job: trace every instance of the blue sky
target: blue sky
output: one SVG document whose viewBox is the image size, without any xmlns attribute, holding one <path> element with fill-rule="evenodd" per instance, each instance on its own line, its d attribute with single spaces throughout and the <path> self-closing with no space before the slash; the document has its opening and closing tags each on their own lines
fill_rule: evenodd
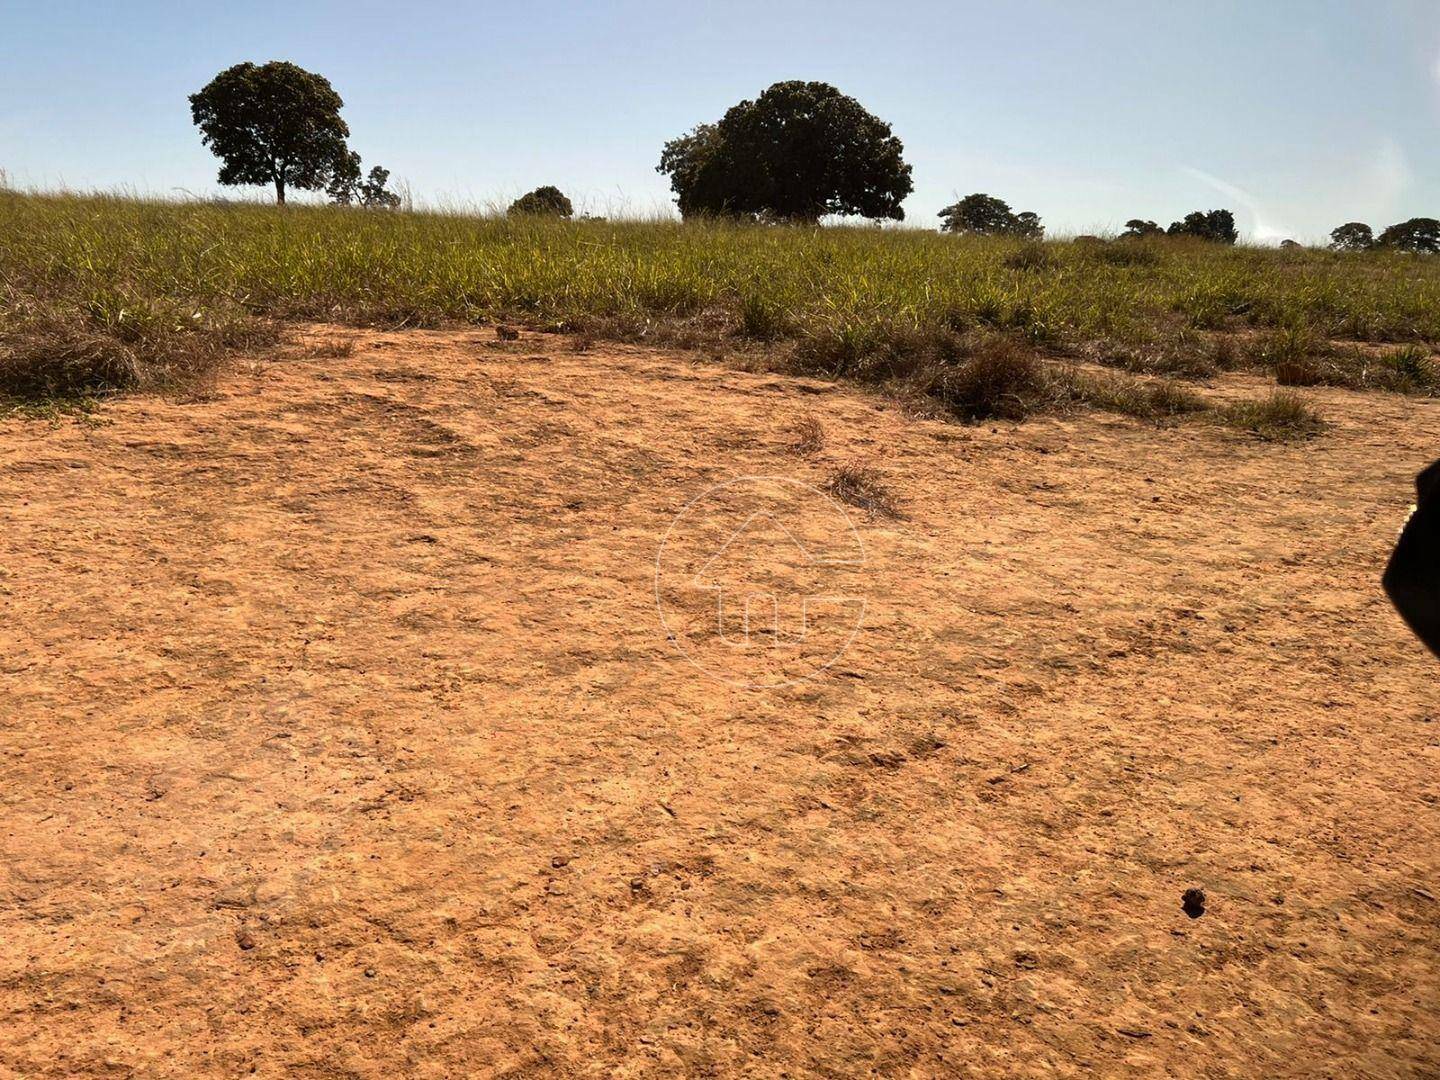
<svg viewBox="0 0 1440 1080">
<path fill-rule="evenodd" d="M 1136 215 L 1167 223 L 1192 209 L 1229 206 L 1248 237 L 1318 239 L 1340 222 L 1357 219 L 1379 226 L 1414 215 L 1440 216 L 1440 4 L 1432 0 L 1189 2 L 798 2 L 771 0 L 502 3 L 174 3 L 149 0 L 109 4 L 0 0 L 0 165 L 16 185 L 213 194 L 217 166 L 190 123 L 186 98 L 223 67 L 242 60 L 288 59 L 327 76 L 344 98 L 354 146 L 368 163 L 385 164 L 423 203 L 465 205 L 507 199 L 539 184 L 555 183 L 593 213 L 650 212 L 670 206 L 666 179 L 653 172 L 662 142 L 783 78 L 831 81 L 893 125 L 914 168 L 915 192 L 906 203 L 907 223 L 928 227 L 953 196 L 982 190 L 1039 213 L 1054 233 L 1111 230 Z"/>
</svg>

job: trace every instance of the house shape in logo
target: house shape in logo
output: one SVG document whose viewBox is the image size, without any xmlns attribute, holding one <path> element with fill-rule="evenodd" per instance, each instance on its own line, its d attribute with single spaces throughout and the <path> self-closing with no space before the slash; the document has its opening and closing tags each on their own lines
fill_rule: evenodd
<svg viewBox="0 0 1440 1080">
<path fill-rule="evenodd" d="M 763 510 L 752 513 L 693 575 L 691 586 L 714 594 L 716 626 L 721 640 L 733 647 L 761 646 L 776 647 L 802 645 L 814 627 L 815 614 L 825 608 L 864 606 L 864 599 L 825 591 L 826 568 L 863 565 L 863 551 L 839 555 L 817 552 L 803 543 L 773 513 Z"/>
</svg>

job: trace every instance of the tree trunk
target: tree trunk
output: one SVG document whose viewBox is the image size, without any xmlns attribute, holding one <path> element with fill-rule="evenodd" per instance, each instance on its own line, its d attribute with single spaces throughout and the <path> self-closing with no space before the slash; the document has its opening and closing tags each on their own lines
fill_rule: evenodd
<svg viewBox="0 0 1440 1080">
<path fill-rule="evenodd" d="M 276 175 L 274 180 L 276 195 L 277 205 L 285 205 L 285 192 L 284 179 L 282 175 Z"/>
</svg>

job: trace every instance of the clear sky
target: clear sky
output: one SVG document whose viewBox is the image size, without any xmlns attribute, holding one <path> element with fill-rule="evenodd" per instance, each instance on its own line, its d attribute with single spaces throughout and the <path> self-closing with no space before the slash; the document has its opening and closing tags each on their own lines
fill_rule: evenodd
<svg viewBox="0 0 1440 1080">
<path fill-rule="evenodd" d="M 667 181 L 653 171 L 663 142 L 780 79 L 830 81 L 893 125 L 915 170 L 906 222 L 927 227 L 954 196 L 982 190 L 1039 213 L 1053 233 L 1113 230 L 1135 215 L 1167 223 L 1194 208 L 1232 207 L 1243 234 L 1258 239 L 1319 239 L 1337 224 L 1358 218 L 1378 227 L 1413 215 L 1440 216 L 1440 3 L 1435 0 L 1024 0 L 1020 2 L 723 0 L 510 3 L 226 2 L 0 0 L 0 163 L 13 185 L 213 194 L 217 165 L 190 124 L 187 96 L 232 62 L 288 59 L 328 77 L 345 100 L 352 145 L 366 162 L 387 165 L 421 203 L 470 205 L 505 200 L 542 183 L 555 183 L 591 213 L 648 213 L 670 206 Z"/>
</svg>

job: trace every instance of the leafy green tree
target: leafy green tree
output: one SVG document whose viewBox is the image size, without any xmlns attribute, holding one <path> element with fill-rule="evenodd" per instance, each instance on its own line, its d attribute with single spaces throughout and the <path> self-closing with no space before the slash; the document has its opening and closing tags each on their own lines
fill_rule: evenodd
<svg viewBox="0 0 1440 1080">
<path fill-rule="evenodd" d="M 386 188 L 390 172 L 379 166 L 372 167 L 367 175 L 362 177 L 360 155 L 353 151 L 346 151 L 331 167 L 327 189 L 332 202 L 339 205 L 359 205 L 364 207 L 390 209 L 400 206 L 400 196 Z"/>
<path fill-rule="evenodd" d="M 1382 231 L 1377 241 L 1378 246 L 1414 253 L 1429 254 L 1440 252 L 1440 219 L 1417 217 L 1391 226 Z"/>
<path fill-rule="evenodd" d="M 218 181 L 225 185 L 274 185 L 277 203 L 284 204 L 287 187 L 314 191 L 326 186 L 333 170 L 345 153 L 349 129 L 339 114 L 343 101 L 325 78 L 288 62 L 272 61 L 262 65 L 246 62 L 227 68 L 189 99 L 193 122 L 200 128 L 203 142 L 222 160 Z"/>
<path fill-rule="evenodd" d="M 1330 234 L 1330 247 L 1335 250 L 1344 251 L 1363 251 L 1372 249 L 1376 243 L 1371 227 L 1367 224 L 1359 222 L 1350 222 L 1335 228 Z"/>
<path fill-rule="evenodd" d="M 773 84 L 756 99 L 735 104 L 716 124 L 703 124 L 664 145 L 657 171 L 669 176 L 682 215 L 738 216 L 752 219 L 815 223 L 824 215 L 856 215 L 869 218 L 903 220 L 902 200 L 913 190 L 910 166 L 903 161 L 903 145 L 887 125 L 834 87 L 820 82 L 787 81 Z"/>
<path fill-rule="evenodd" d="M 530 192 L 515 200 L 508 209 L 508 214 L 514 216 L 527 215 L 556 216 L 569 219 L 573 214 L 572 202 L 554 185 L 545 185 Z"/>
<path fill-rule="evenodd" d="M 1010 235 L 1036 240 L 1043 238 L 1044 228 L 1037 214 L 1027 211 L 1015 214 L 1004 200 L 982 193 L 974 193 L 941 210 L 938 216 L 942 219 L 942 231 L 963 235 Z"/>
<path fill-rule="evenodd" d="M 1164 231 L 1156 222 L 1139 218 L 1126 221 L 1126 230 L 1121 235 L 1121 239 L 1146 239 L 1164 235 Z"/>
<path fill-rule="evenodd" d="M 1186 236 L 1224 244 L 1235 244 L 1239 238 L 1232 211 L 1222 209 L 1205 212 L 1196 211 L 1186 215 L 1183 220 L 1172 223 L 1167 232 L 1169 236 Z"/>
<path fill-rule="evenodd" d="M 1044 235 L 1044 227 L 1038 215 L 1029 211 L 1025 211 L 1016 215 L 1014 230 L 1015 234 L 1029 240 L 1042 240 Z"/>
</svg>

